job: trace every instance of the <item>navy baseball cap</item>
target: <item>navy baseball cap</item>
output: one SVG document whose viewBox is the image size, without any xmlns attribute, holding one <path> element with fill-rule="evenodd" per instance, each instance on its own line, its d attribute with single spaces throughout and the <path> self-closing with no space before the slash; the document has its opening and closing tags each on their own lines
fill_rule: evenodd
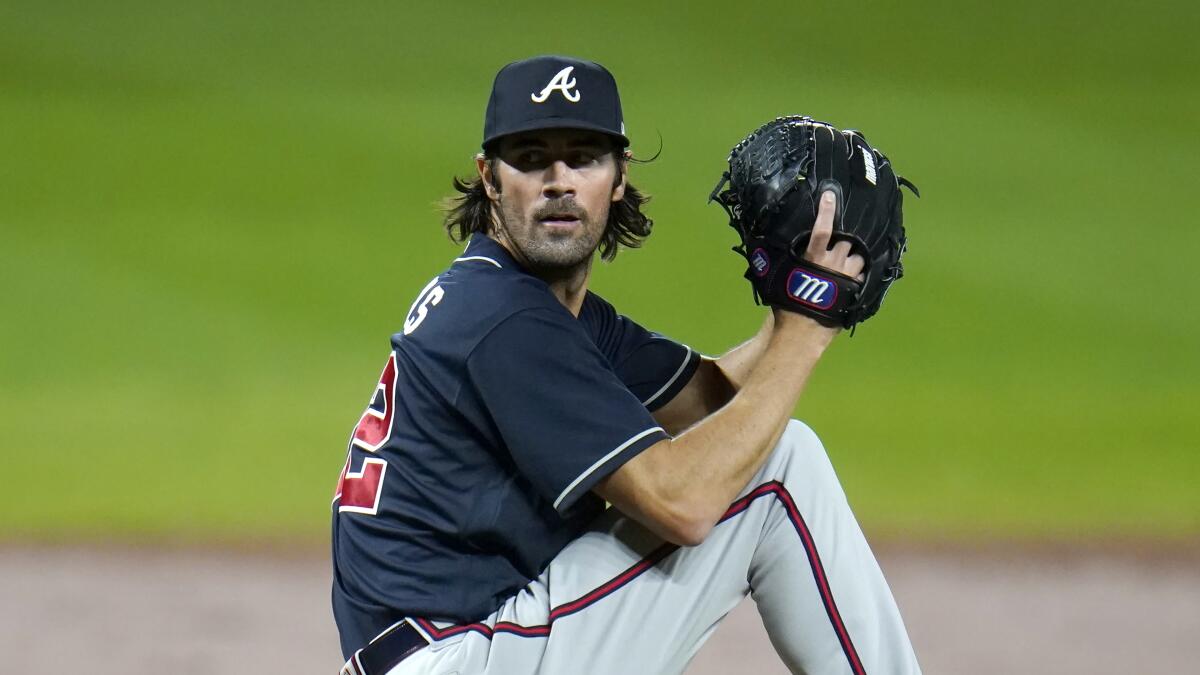
<svg viewBox="0 0 1200 675">
<path fill-rule="evenodd" d="M 505 135 L 532 130 L 563 128 L 591 130 L 608 134 L 624 148 L 630 144 L 625 132 L 620 101 L 615 79 L 607 69 L 596 63 L 563 56 L 546 55 L 506 64 L 496 75 L 487 107 L 482 145 L 486 152 L 493 142 Z"/>
</svg>

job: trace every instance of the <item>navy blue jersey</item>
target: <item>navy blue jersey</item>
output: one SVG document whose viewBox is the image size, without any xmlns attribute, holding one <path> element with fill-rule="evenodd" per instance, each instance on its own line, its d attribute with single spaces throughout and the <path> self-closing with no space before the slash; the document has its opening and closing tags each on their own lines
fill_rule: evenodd
<svg viewBox="0 0 1200 675">
<path fill-rule="evenodd" d="M 689 348 L 647 331 L 589 292 L 577 319 L 558 301 L 543 281 L 525 272 L 495 240 L 476 234 L 464 254 L 424 288 L 406 317 L 403 331 L 392 337 L 392 349 L 371 404 L 356 426 L 333 506 L 333 608 L 346 658 L 387 626 L 408 615 L 470 623 L 485 617 L 537 574 L 606 507 L 590 489 L 645 448 L 667 437 L 650 412 L 670 400 L 693 376 L 700 357 Z"/>
</svg>

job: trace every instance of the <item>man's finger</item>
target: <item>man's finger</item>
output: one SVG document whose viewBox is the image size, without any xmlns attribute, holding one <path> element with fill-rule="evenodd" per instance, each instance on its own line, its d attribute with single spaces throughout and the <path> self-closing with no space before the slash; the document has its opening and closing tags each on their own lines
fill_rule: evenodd
<svg viewBox="0 0 1200 675">
<path fill-rule="evenodd" d="M 812 262 L 818 259 L 827 251 L 832 234 L 834 218 L 836 207 L 835 194 L 831 191 L 825 191 L 822 196 L 818 213 L 807 249 L 805 257 Z"/>
<path fill-rule="evenodd" d="M 847 259 L 844 269 L 846 276 L 854 277 L 862 281 L 863 279 L 859 278 L 865 266 L 865 260 L 860 254 L 852 254 Z"/>
</svg>

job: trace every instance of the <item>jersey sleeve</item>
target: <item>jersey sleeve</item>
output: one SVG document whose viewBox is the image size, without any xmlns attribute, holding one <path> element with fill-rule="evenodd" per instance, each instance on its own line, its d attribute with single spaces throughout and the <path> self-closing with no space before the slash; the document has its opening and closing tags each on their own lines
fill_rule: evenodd
<svg viewBox="0 0 1200 675">
<path fill-rule="evenodd" d="M 503 439 L 518 469 L 556 510 L 563 514 L 598 482 L 641 451 L 668 437 L 638 398 L 620 380 L 579 323 L 566 312 L 534 307 L 514 314 L 493 328 L 471 352 L 466 364 L 470 382 Z"/>
<path fill-rule="evenodd" d="M 654 411 L 671 401 L 690 380 L 700 363 L 701 355 L 689 347 L 646 329 L 628 317 L 618 314 L 611 304 L 594 294 L 589 292 L 580 314 L 580 322 L 587 328 L 597 347 L 611 363 L 618 377 L 649 411 Z"/>
</svg>

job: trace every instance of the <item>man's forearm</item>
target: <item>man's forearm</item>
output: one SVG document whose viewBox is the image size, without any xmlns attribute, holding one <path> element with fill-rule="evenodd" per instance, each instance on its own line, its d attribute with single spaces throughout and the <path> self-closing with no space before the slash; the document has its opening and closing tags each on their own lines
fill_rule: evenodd
<svg viewBox="0 0 1200 675">
<path fill-rule="evenodd" d="M 643 452 L 598 487 L 600 493 L 631 516 L 655 529 L 660 535 L 677 543 L 699 543 L 766 459 L 793 410 L 813 369 L 836 332 L 798 315 L 785 316 L 788 326 L 774 326 L 740 391 L 728 403 L 675 438 L 662 441 Z"/>
<path fill-rule="evenodd" d="M 758 332 L 749 340 L 731 349 L 717 359 L 715 363 L 735 390 L 739 390 L 743 387 L 763 353 L 766 349 L 772 334 L 774 325 L 774 313 L 769 310 Z"/>
<path fill-rule="evenodd" d="M 688 458 L 680 462 L 676 478 L 681 488 L 696 492 L 697 501 L 711 506 L 716 518 L 745 486 L 761 465 L 792 413 L 806 383 L 834 333 L 810 321 L 796 323 L 801 329 L 775 331 L 766 324 L 756 340 L 766 334 L 755 358 L 756 363 L 744 379 L 738 393 L 727 405 L 673 440 L 672 455 Z"/>
</svg>

